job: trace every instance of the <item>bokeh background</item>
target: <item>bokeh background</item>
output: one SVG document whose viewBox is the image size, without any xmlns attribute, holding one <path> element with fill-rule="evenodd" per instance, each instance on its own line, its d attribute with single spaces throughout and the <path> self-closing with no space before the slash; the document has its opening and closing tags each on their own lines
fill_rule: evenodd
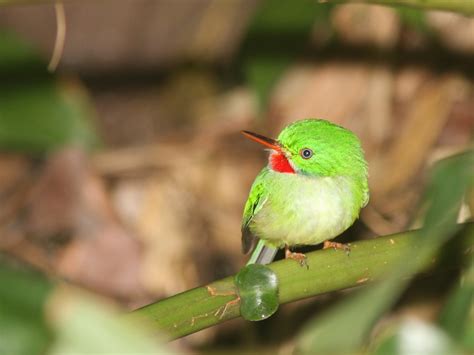
<svg viewBox="0 0 474 355">
<path fill-rule="evenodd" d="M 420 227 L 420 201 L 430 167 L 440 159 L 471 148 L 474 125 L 474 19 L 468 15 L 412 8 L 310 1 L 246 0 L 173 0 L 91 1 L 65 2 L 66 32 L 64 51 L 56 72 L 47 72 L 56 37 L 56 18 L 53 3 L 14 3 L 0 6 L 0 250 L 2 262 L 35 270 L 53 280 L 77 287 L 128 310 L 232 274 L 245 264 L 247 257 L 240 253 L 240 226 L 242 210 L 252 181 L 265 162 L 266 153 L 238 133 L 243 128 L 275 137 L 283 126 L 299 118 L 322 117 L 352 130 L 361 138 L 370 168 L 371 201 L 356 224 L 340 240 L 352 241 Z M 303 323 L 350 290 L 282 306 L 276 316 L 257 324 L 237 319 L 174 342 L 170 349 L 181 352 L 243 351 L 250 348 L 285 354 Z M 425 297 L 407 295 L 384 320 L 411 316 L 426 320 L 434 319 L 452 282 L 446 275 L 431 282 L 439 285 Z M 463 222 L 471 216 L 473 197 L 467 198 L 459 217 Z"/>
</svg>

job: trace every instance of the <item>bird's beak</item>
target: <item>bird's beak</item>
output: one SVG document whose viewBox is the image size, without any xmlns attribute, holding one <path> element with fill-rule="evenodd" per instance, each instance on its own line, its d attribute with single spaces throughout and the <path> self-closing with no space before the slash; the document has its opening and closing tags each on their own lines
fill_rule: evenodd
<svg viewBox="0 0 474 355">
<path fill-rule="evenodd" d="M 251 132 L 243 130 L 241 133 L 248 138 L 265 146 L 277 151 L 282 151 L 282 148 L 279 142 L 273 139 Z"/>
</svg>

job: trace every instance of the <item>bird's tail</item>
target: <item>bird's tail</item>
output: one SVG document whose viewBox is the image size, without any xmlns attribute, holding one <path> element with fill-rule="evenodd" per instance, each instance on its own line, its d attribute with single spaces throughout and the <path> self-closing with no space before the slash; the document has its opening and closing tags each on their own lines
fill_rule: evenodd
<svg viewBox="0 0 474 355">
<path fill-rule="evenodd" d="M 249 260 L 246 265 L 255 264 L 268 264 L 272 262 L 278 250 L 277 248 L 266 246 L 263 241 L 263 240 L 260 239 L 257 244 L 251 255 Z"/>
</svg>

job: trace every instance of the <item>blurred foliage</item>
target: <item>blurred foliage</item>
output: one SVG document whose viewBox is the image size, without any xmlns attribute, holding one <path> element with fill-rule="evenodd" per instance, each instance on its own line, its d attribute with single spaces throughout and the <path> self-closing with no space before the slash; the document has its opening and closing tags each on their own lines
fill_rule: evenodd
<svg viewBox="0 0 474 355">
<path fill-rule="evenodd" d="M 110 305 L 85 292 L 67 286 L 57 287 L 40 274 L 17 267 L 13 267 L 0 256 L 0 354 L 13 354 L 18 355 L 47 354 L 123 353 L 163 354 L 172 352 L 159 347 L 147 334 L 146 328 L 143 324 L 126 322 Z"/>
<path fill-rule="evenodd" d="M 374 354 L 401 354 L 418 353 L 441 354 L 464 354 L 474 352 L 474 314 L 473 310 L 474 290 L 474 261 L 472 257 L 467 264 L 470 265 L 461 277 L 458 285 L 453 289 L 440 313 L 437 323 L 428 323 L 414 319 L 405 321 L 390 328 L 373 341 Z M 468 248 L 473 246 L 468 244 Z"/>
<path fill-rule="evenodd" d="M 426 13 L 420 9 L 398 6 L 400 7 L 396 7 L 396 10 L 402 23 L 409 28 L 413 29 L 413 30 L 424 34 L 429 33 L 430 28 L 426 20 Z"/>
<path fill-rule="evenodd" d="M 414 354 L 450 354 L 454 355 L 463 353 L 441 329 L 432 324 L 415 319 L 410 319 L 402 322 L 385 333 L 380 339 L 375 340 L 376 344 L 371 353 L 379 355 Z"/>
<path fill-rule="evenodd" d="M 128 353 L 147 354 L 171 354 L 171 351 L 162 347 L 158 344 L 159 336 L 152 337 L 146 326 L 140 323 L 127 321 L 108 304 L 97 299 L 93 296 L 73 289 L 73 290 L 58 290 L 53 298 L 54 306 L 53 328 L 55 333 L 55 341 L 48 350 L 50 354 L 64 355 L 69 354 L 95 354 L 99 353 L 108 354 Z"/>
<path fill-rule="evenodd" d="M 381 317 L 398 298 L 407 286 L 409 279 L 407 275 L 414 274 L 417 270 L 421 270 L 433 256 L 455 233 L 460 228 L 456 221 L 457 215 L 466 191 L 471 187 L 474 181 L 474 151 L 443 160 L 437 165 L 427 190 L 425 200 L 429 202 L 429 208 L 426 214 L 424 227 L 420 232 L 419 238 L 421 247 L 415 254 L 413 250 L 408 250 L 405 255 L 401 255 L 397 268 L 383 282 L 369 287 L 320 316 L 308 325 L 301 336 L 299 346 L 300 352 L 309 354 L 318 353 L 347 353 L 361 348 L 366 341 L 368 335 L 376 320 Z M 344 333 L 344 337 L 333 336 L 339 333 Z"/>
<path fill-rule="evenodd" d="M 469 269 L 462 275 L 459 287 L 455 288 L 452 292 L 440 314 L 439 319 L 439 325 L 445 330 L 448 335 L 462 346 L 468 352 L 474 352 L 474 312 L 473 308 L 474 292 L 474 260 L 471 258 Z"/>
<path fill-rule="evenodd" d="M 0 80 L 2 84 L 0 88 L 0 147 L 9 150 L 18 150 L 33 153 L 42 153 L 69 144 L 79 145 L 85 148 L 89 148 L 97 145 L 98 139 L 91 124 L 92 109 L 84 93 L 72 82 L 68 84 L 59 82 L 54 75 L 47 73 L 46 65 L 29 45 L 6 33 L 0 31 Z"/>
<path fill-rule="evenodd" d="M 303 53 L 305 47 L 315 26 L 329 24 L 329 15 L 333 5 L 327 4 L 320 4 L 311 0 L 303 0 L 295 2 L 289 2 L 277 0 L 265 0 L 261 4 L 253 18 L 247 32 L 247 36 L 242 46 L 240 54 L 244 73 L 248 84 L 252 87 L 255 92 L 262 110 L 266 107 L 272 88 L 288 66 Z"/>
<path fill-rule="evenodd" d="M 0 354 L 22 354 L 27 355 L 44 353 L 48 345 L 52 339 L 52 332 L 46 322 L 44 308 L 47 298 L 51 291 L 51 285 L 47 282 L 43 276 L 17 268 L 8 267 L 2 263 L 0 265 Z M 0 254 L 0 262 L 3 261 Z"/>
</svg>

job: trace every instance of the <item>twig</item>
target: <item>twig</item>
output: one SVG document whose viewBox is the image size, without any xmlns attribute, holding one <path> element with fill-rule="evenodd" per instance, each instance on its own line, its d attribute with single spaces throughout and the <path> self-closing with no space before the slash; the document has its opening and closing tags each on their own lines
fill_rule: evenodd
<svg viewBox="0 0 474 355">
<path fill-rule="evenodd" d="M 53 72 L 56 70 L 62 56 L 64 50 L 66 33 L 66 22 L 64 5 L 61 1 L 55 2 L 55 12 L 57 25 L 56 28 L 56 36 L 54 48 L 52 56 L 48 65 L 48 71 Z"/>
</svg>

